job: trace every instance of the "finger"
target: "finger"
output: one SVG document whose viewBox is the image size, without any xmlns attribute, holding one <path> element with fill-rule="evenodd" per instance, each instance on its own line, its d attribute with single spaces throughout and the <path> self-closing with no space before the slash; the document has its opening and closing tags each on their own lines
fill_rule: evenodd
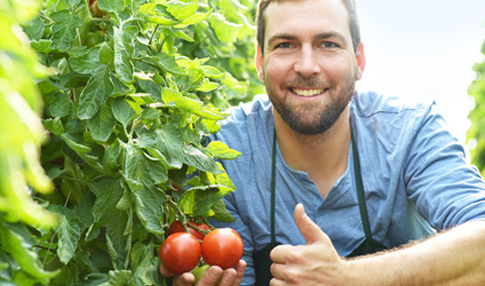
<svg viewBox="0 0 485 286">
<path fill-rule="evenodd" d="M 278 245 L 271 250 L 270 254 L 270 258 L 273 262 L 278 263 L 285 263 L 287 258 L 287 255 L 292 252 L 295 247 L 296 246 L 288 245 Z"/>
<path fill-rule="evenodd" d="M 160 266 L 160 272 L 163 276 L 168 277 L 175 275 L 164 267 L 162 263 Z"/>
<path fill-rule="evenodd" d="M 233 283 L 235 285 L 240 285 L 244 276 L 245 270 L 247 265 L 245 261 L 243 260 L 239 260 L 238 264 L 236 265 L 235 269 L 237 273 L 236 277 Z"/>
<path fill-rule="evenodd" d="M 280 263 L 272 263 L 272 265 L 270 267 L 270 271 L 274 278 L 283 280 L 285 271 L 285 265 Z"/>
<path fill-rule="evenodd" d="M 223 271 L 220 267 L 216 266 L 211 266 L 197 284 L 197 286 L 212 286 L 216 284 L 216 283 L 222 275 Z"/>
<path fill-rule="evenodd" d="M 324 241 L 327 241 L 328 239 L 327 235 L 321 230 L 319 226 L 314 223 L 306 214 L 304 208 L 302 204 L 297 204 L 294 213 L 295 221 L 300 231 L 304 237 L 307 243 L 307 245 Z"/>
<path fill-rule="evenodd" d="M 188 286 L 193 284 L 195 280 L 195 278 L 193 274 L 189 272 L 188 272 L 181 274 L 182 275 L 176 277 L 174 280 L 173 286 Z"/>
<path fill-rule="evenodd" d="M 219 283 L 216 285 L 221 286 L 228 286 L 233 285 L 233 283 L 237 275 L 237 273 L 235 269 L 233 268 L 229 268 L 225 270 L 224 271 L 224 272 Z"/>
</svg>

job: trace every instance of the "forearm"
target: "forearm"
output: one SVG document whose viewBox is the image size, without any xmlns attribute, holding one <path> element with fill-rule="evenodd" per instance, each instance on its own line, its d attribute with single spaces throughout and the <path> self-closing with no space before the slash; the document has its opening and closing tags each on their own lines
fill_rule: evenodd
<svg viewBox="0 0 485 286">
<path fill-rule="evenodd" d="M 451 230 L 444 232 L 417 244 L 388 252 L 346 261 L 346 282 L 342 285 L 465 285 L 485 285 L 485 220 L 466 223 Z"/>
</svg>

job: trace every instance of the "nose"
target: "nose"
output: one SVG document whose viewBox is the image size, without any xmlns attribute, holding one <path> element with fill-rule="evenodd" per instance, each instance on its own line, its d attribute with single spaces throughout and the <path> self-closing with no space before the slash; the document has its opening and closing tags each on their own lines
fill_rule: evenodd
<svg viewBox="0 0 485 286">
<path fill-rule="evenodd" d="M 297 61 L 295 63 L 294 68 L 295 72 L 300 73 L 302 76 L 307 77 L 321 73 L 320 72 L 320 67 L 318 62 L 318 58 L 316 53 L 310 45 L 303 45 L 299 53 Z"/>
</svg>

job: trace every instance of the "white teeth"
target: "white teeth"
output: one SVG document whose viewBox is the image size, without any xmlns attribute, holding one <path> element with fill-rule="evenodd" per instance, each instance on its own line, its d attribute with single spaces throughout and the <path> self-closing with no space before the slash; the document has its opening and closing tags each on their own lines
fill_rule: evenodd
<svg viewBox="0 0 485 286">
<path fill-rule="evenodd" d="M 298 89 L 294 88 L 293 91 L 296 94 L 302 96 L 313 96 L 321 93 L 325 90 L 321 88 L 319 89 Z"/>
</svg>

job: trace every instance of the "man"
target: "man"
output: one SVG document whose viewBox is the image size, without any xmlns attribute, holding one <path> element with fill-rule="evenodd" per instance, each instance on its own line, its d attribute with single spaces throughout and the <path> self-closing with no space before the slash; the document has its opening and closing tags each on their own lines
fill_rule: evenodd
<svg viewBox="0 0 485 286">
<path fill-rule="evenodd" d="M 485 285 L 485 184 L 476 170 L 465 162 L 463 149 L 444 127 L 443 119 L 437 114 L 434 105 L 401 106 L 394 100 L 372 93 L 355 92 L 355 82 L 360 79 L 365 67 L 364 49 L 360 39 L 353 0 L 264 0 L 259 3 L 256 66 L 260 77 L 265 83 L 268 97 L 258 95 L 253 102 L 234 109 L 221 130 L 212 139 L 222 141 L 242 153 L 241 158 L 223 163 L 237 190 L 226 197 L 226 204 L 237 220 L 229 225 L 213 222 L 217 226 L 230 226 L 238 231 L 245 243 L 245 255 L 236 268 L 226 270 L 219 285 L 264 285 L 270 280 L 272 285 Z M 213 285 L 222 273 L 222 269 L 213 266 L 198 285 Z M 194 278 L 188 273 L 176 278 L 176 285 L 189 285 Z"/>
</svg>

